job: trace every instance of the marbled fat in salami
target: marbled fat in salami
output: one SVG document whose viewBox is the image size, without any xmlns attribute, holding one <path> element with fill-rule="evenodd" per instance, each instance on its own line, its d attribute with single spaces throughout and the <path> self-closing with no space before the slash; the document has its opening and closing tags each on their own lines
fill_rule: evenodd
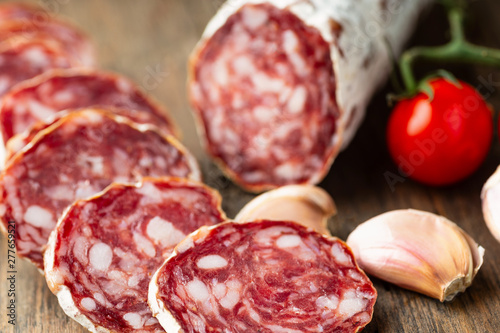
<svg viewBox="0 0 500 333">
<path fill-rule="evenodd" d="M 89 199 L 77 201 L 64 214 L 50 238 L 45 256 L 45 275 L 50 289 L 57 295 L 61 306 L 67 314 L 91 331 L 122 332 L 164 332 L 157 320 L 153 317 L 147 303 L 148 284 L 152 275 L 172 252 L 173 248 L 190 233 L 205 225 L 213 225 L 226 219 L 221 209 L 221 198 L 217 192 L 199 183 L 180 178 L 147 178 L 137 185 L 112 184 L 103 192 Z"/>
<path fill-rule="evenodd" d="M 400 52 L 413 29 L 419 14 L 432 0 L 306 0 L 228 0 L 209 23 L 190 60 L 190 99 L 199 123 L 199 130 L 207 150 L 228 176 L 245 189 L 256 192 L 289 184 L 318 183 L 323 179 L 341 148 L 348 144 L 362 121 L 368 102 L 390 73 L 392 54 Z"/>
<path fill-rule="evenodd" d="M 310 229 L 292 222 L 268 221 L 259 221 L 239 224 L 234 222 L 223 223 L 213 227 L 204 227 L 189 236 L 176 247 L 173 254 L 154 275 L 149 286 L 149 303 L 153 313 L 168 333 L 217 332 L 310 333 L 356 332 L 370 322 L 377 294 L 370 280 L 359 268 L 348 246 L 338 239 L 324 236 Z"/>
<path fill-rule="evenodd" d="M 167 134 L 177 134 L 176 129 L 166 110 L 158 103 L 146 94 L 130 80 L 121 75 L 108 72 L 79 69 L 67 69 L 65 70 L 53 70 L 20 84 L 6 94 L 0 107 L 0 129 L 5 142 L 17 134 L 24 132 L 37 123 L 45 122 L 62 110 L 96 106 L 108 109 L 113 108 L 115 113 L 129 118 L 138 123 L 147 123 L 155 125 Z M 22 141 L 26 144 L 43 125 L 38 124 L 33 132 L 25 136 Z"/>
<path fill-rule="evenodd" d="M 42 251 L 53 228 L 65 208 L 77 199 L 86 198 L 102 190 L 112 182 L 135 182 L 146 176 L 172 176 L 200 180 L 200 172 L 195 159 L 171 136 L 164 136 L 148 125 L 137 125 L 124 118 L 96 109 L 89 109 L 69 114 L 37 135 L 30 145 L 11 158 L 0 176 L 0 217 L 4 226 L 10 221 L 15 221 L 17 236 L 16 240 L 17 254 L 34 262 L 38 267 L 42 268 Z"/>
<path fill-rule="evenodd" d="M 8 90 L 21 81 L 34 77 L 50 69 L 59 68 L 67 68 L 78 65 L 75 62 L 73 57 L 60 47 L 59 43 L 46 39 L 32 39 L 28 40 L 16 37 L 0 43 L 0 97 L 4 95 Z"/>
</svg>

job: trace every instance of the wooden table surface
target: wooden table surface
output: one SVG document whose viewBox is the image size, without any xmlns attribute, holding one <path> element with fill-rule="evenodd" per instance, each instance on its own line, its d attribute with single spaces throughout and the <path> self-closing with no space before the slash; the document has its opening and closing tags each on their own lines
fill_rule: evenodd
<svg viewBox="0 0 500 333">
<path fill-rule="evenodd" d="M 486 249 L 485 262 L 471 287 L 452 302 L 443 303 L 373 278 L 379 294 L 373 319 L 364 332 L 500 332 L 500 245 L 488 232 L 482 216 L 479 196 L 483 184 L 500 162 L 500 144 L 497 136 L 487 162 L 469 179 L 457 185 L 444 188 L 430 188 L 406 179 L 392 190 L 383 177 L 386 171 L 397 172 L 387 153 L 384 138 L 385 126 L 390 110 L 385 104 L 384 95 L 390 90 L 386 86 L 374 99 L 368 111 L 368 115 L 355 139 L 346 151 L 340 154 L 322 185 L 336 201 L 339 214 L 329 223 L 333 234 L 345 240 L 349 234 L 359 223 L 386 211 L 403 208 L 415 208 L 440 214 L 456 222 Z M 31 2 L 45 4 L 53 14 L 72 20 L 90 35 L 97 45 L 100 67 L 128 75 L 168 107 L 183 131 L 183 142 L 199 159 L 203 166 L 205 181 L 221 191 L 228 216 L 233 217 L 252 196 L 240 190 L 226 179 L 208 160 L 200 148 L 186 96 L 186 65 L 187 57 L 222 0 L 86 0 L 34 0 Z M 45 284 L 45 280 L 31 264 L 17 259 L 16 293 L 17 326 L 7 324 L 7 245 L 4 237 L 0 238 L 0 333 L 18 332 L 35 333 L 86 332 L 83 328 L 66 316 Z M 474 41 L 500 48 L 500 23 L 497 16 L 500 11 L 500 3 L 496 0 L 475 0 L 472 5 L 469 31 Z M 412 43 L 434 43 L 445 39 L 446 23 L 440 9 L 433 9 L 422 23 Z M 485 68 L 453 67 L 460 77 L 477 86 L 491 75 L 494 93 L 487 101 L 500 110 L 500 72 Z"/>
</svg>

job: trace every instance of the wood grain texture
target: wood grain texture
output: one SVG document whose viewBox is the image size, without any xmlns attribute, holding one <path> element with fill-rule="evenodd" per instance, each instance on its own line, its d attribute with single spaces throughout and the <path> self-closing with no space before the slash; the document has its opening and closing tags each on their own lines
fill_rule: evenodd
<svg viewBox="0 0 500 333">
<path fill-rule="evenodd" d="M 332 195 L 337 204 L 338 214 L 330 223 L 331 232 L 344 240 L 358 224 L 374 216 L 389 210 L 404 208 L 415 208 L 440 214 L 454 221 L 473 236 L 486 250 L 485 262 L 472 286 L 452 302 L 443 303 L 375 279 L 374 283 L 379 295 L 372 322 L 364 332 L 500 332 L 500 246 L 489 233 L 483 221 L 479 197 L 482 185 L 500 162 L 500 145 L 497 138 L 486 163 L 469 179 L 457 185 L 444 188 L 430 188 L 408 180 L 396 185 L 393 192 L 383 177 L 386 171 L 397 172 L 387 153 L 384 138 L 385 126 L 390 110 L 385 103 L 384 94 L 390 90 L 386 87 L 375 98 L 369 108 L 368 116 L 350 147 L 338 157 L 330 173 L 321 185 Z M 53 14 L 72 20 L 90 35 L 97 45 L 101 67 L 128 75 L 168 108 L 183 131 L 183 141 L 202 162 L 206 182 L 222 192 L 226 212 L 232 218 L 251 197 L 229 182 L 208 160 L 200 147 L 187 100 L 186 87 L 186 69 L 187 57 L 222 0 L 86 0 L 35 0 L 31 2 L 46 4 Z M 7 324 L 7 269 L 6 265 L 7 249 L 6 239 L 2 235 L 0 242 L 0 333 L 23 332 L 87 332 L 83 328 L 67 317 L 59 307 L 56 299 L 46 287 L 44 279 L 33 266 L 21 260 L 17 260 L 17 326 Z M 496 0 L 478 0 L 473 2 L 471 9 L 470 35 L 475 41 L 500 48 L 500 24 L 496 17 L 500 11 L 500 3 Z M 413 41 L 423 44 L 435 43 L 443 39 L 446 23 L 440 9 L 434 9 L 423 22 Z M 457 67 L 452 67 L 460 77 L 477 86 L 491 74 L 494 82 L 500 82 L 500 72 L 484 68 Z M 499 83 L 487 101 L 500 110 Z"/>
</svg>

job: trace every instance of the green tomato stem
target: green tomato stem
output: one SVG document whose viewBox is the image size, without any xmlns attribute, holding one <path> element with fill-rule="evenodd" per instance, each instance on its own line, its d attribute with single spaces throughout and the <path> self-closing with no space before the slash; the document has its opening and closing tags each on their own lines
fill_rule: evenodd
<svg viewBox="0 0 500 333">
<path fill-rule="evenodd" d="M 406 88 L 409 93 L 413 94 L 417 92 L 418 84 L 413 73 L 413 65 L 418 60 L 423 60 L 441 62 L 457 62 L 477 64 L 482 64 L 496 67 L 500 67 L 500 50 L 479 46 L 471 43 L 466 40 L 463 28 L 464 15 L 464 8 L 456 5 L 456 0 L 443 0 L 447 8 L 449 23 L 450 23 L 451 39 L 447 44 L 435 47 L 415 47 L 404 52 L 400 59 L 399 64 L 402 78 Z"/>
</svg>

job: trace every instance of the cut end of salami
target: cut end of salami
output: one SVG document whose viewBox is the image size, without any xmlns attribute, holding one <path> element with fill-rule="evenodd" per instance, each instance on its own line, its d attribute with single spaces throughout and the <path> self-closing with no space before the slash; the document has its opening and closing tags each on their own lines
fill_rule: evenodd
<svg viewBox="0 0 500 333">
<path fill-rule="evenodd" d="M 419 15 L 433 0 L 396 1 L 390 5 L 384 0 L 303 0 L 228 0 L 208 24 L 201 40 L 192 55 L 190 62 L 190 99 L 199 123 L 199 130 L 207 150 L 231 178 L 245 189 L 255 192 L 288 184 L 319 183 L 326 174 L 338 153 L 349 144 L 360 125 L 372 96 L 383 84 L 391 70 L 391 59 L 400 53 L 414 28 Z M 392 5 L 396 5 L 397 10 L 391 10 Z"/>
<path fill-rule="evenodd" d="M 16 247 L 20 257 L 27 258 L 42 268 L 42 250 L 56 222 L 66 207 L 76 200 L 89 197 L 100 191 L 113 182 L 135 182 L 146 176 L 156 177 L 169 176 L 200 180 L 200 172 L 196 161 L 179 142 L 170 136 L 166 137 L 149 125 L 136 124 L 123 117 L 117 116 L 100 109 L 88 109 L 70 113 L 52 125 L 38 133 L 30 144 L 11 158 L 0 176 L 0 218 L 5 226 L 10 221 L 16 221 L 17 230 Z"/>
<path fill-rule="evenodd" d="M 117 114 L 128 118 L 138 123 L 146 123 L 155 125 L 165 133 L 177 135 L 178 131 L 166 110 L 158 103 L 143 92 L 132 81 L 121 75 L 108 72 L 83 69 L 61 69 L 50 71 L 18 85 L 4 96 L 0 109 L 0 128 L 3 137 L 6 142 L 16 135 L 21 134 L 22 138 L 16 138 L 16 145 L 10 149 L 15 151 L 27 144 L 45 123 L 49 123 L 55 114 L 63 110 L 90 107 L 103 107 Z"/>
<path fill-rule="evenodd" d="M 324 177 L 341 145 L 337 139 L 337 120 L 340 114 L 335 95 L 336 85 L 329 45 L 323 38 L 319 30 L 306 24 L 288 9 L 281 9 L 267 3 L 257 4 L 246 4 L 229 17 L 225 23 L 211 36 L 201 41 L 191 58 L 190 77 L 190 98 L 199 122 L 199 129 L 209 152 L 233 180 L 247 190 L 257 192 L 288 184 L 317 183 Z"/>
<path fill-rule="evenodd" d="M 190 233 L 202 226 L 218 224 L 226 219 L 221 209 L 221 198 L 217 192 L 199 183 L 184 179 L 168 178 L 147 178 L 137 185 L 112 184 L 104 191 L 90 199 L 77 201 L 65 213 L 51 235 L 45 257 L 45 274 L 50 289 L 58 298 L 60 305 L 68 315 L 93 332 L 164 332 L 157 320 L 153 317 L 147 303 L 147 291 L 151 276 L 172 252 L 174 247 Z"/>
<path fill-rule="evenodd" d="M 171 256 L 155 274 L 150 282 L 148 300 L 153 313 L 168 333 L 207 332 L 252 332 L 275 333 L 334 332 L 357 332 L 371 321 L 377 293 L 369 279 L 358 267 L 351 251 L 346 244 L 336 238 L 326 237 L 297 223 L 264 220 L 245 223 L 226 222 L 212 227 L 204 227 L 193 233 L 177 246 Z"/>
</svg>

